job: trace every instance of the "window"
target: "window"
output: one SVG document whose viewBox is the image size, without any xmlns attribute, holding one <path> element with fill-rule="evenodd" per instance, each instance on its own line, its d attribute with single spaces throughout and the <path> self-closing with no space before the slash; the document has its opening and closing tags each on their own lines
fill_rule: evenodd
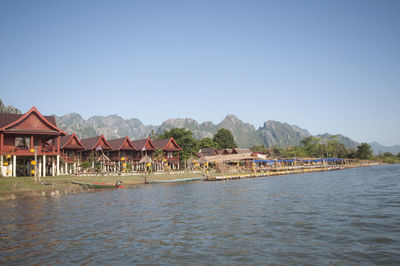
<svg viewBox="0 0 400 266">
<path fill-rule="evenodd" d="M 28 137 L 15 137 L 15 146 L 21 148 L 28 148 L 30 145 L 30 138 Z"/>
</svg>

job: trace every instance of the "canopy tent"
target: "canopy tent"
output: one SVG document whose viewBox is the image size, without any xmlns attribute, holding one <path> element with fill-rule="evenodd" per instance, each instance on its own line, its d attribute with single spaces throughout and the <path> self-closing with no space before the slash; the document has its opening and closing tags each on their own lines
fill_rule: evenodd
<svg viewBox="0 0 400 266">
<path fill-rule="evenodd" d="M 236 162 L 242 160 L 253 160 L 254 158 L 255 157 L 251 156 L 251 153 L 243 153 L 239 154 L 235 154 L 223 155 L 209 156 L 205 156 L 199 159 L 200 164 L 201 163 L 212 162 Z"/>
<path fill-rule="evenodd" d="M 284 162 L 321 162 L 325 161 L 327 162 L 331 162 L 344 161 L 344 159 L 342 158 L 320 158 L 316 159 L 288 159 L 270 160 L 253 160 L 252 162 L 256 163 L 261 162 L 267 163 Z"/>
<path fill-rule="evenodd" d="M 101 154 L 101 155 L 97 160 L 97 162 L 104 162 L 102 161 L 110 162 L 111 161 L 105 154 Z"/>
<path fill-rule="evenodd" d="M 147 155 L 146 155 L 138 162 L 141 163 L 151 163 L 152 162 L 151 158 Z"/>
</svg>

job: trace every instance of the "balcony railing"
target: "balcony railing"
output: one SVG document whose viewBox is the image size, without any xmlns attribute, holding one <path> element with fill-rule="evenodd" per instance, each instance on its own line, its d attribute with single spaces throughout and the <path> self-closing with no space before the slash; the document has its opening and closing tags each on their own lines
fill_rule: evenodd
<svg viewBox="0 0 400 266">
<path fill-rule="evenodd" d="M 134 159 L 134 157 L 130 156 L 113 156 L 109 157 L 111 161 L 121 161 L 121 158 L 124 157 L 125 159 L 125 161 L 133 161 Z"/>
<path fill-rule="evenodd" d="M 29 147 L 19 147 L 9 146 L 5 146 L 2 148 L 2 152 L 7 154 L 14 155 L 33 155 L 35 154 L 31 152 L 31 148 Z M 53 147 L 37 147 L 37 155 L 57 155 L 57 150 L 55 146 L 51 146 Z"/>
<path fill-rule="evenodd" d="M 69 155 L 71 156 L 65 155 L 63 155 L 62 158 L 65 162 L 69 163 L 73 163 L 78 161 L 80 158 L 80 156 L 74 155 Z"/>
</svg>

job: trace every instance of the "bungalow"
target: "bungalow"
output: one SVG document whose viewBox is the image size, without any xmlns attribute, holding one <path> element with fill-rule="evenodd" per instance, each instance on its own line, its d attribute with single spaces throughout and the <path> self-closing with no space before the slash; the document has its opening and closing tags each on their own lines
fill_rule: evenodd
<svg viewBox="0 0 400 266">
<path fill-rule="evenodd" d="M 127 137 L 117 139 L 109 140 L 108 142 L 113 150 L 107 151 L 107 154 L 111 161 L 112 161 L 118 164 L 118 170 L 122 169 L 121 168 L 121 161 L 133 163 L 133 159 L 135 150 L 136 150 L 134 146 L 131 141 L 130 141 L 128 136 L 125 136 Z"/>
<path fill-rule="evenodd" d="M 233 149 L 224 149 L 222 153 L 222 155 L 229 155 L 233 154 Z"/>
<path fill-rule="evenodd" d="M 200 149 L 197 155 L 200 159 L 201 158 L 205 156 L 213 156 L 218 155 L 218 151 L 214 148 L 204 148 Z"/>
<path fill-rule="evenodd" d="M 249 149 L 233 148 L 232 150 L 232 154 L 239 154 L 252 153 L 250 149 Z"/>
<path fill-rule="evenodd" d="M 226 149 L 217 151 L 218 154 L 223 155 L 228 155 L 239 154 L 250 153 L 252 152 L 248 149 L 233 148 L 231 149 Z"/>
<path fill-rule="evenodd" d="M 156 149 L 161 149 L 163 152 L 163 158 L 173 170 L 175 169 L 179 169 L 179 151 L 183 151 L 172 137 L 170 138 L 158 140 L 154 140 L 152 141 Z"/>
<path fill-rule="evenodd" d="M 81 157 L 82 161 L 86 160 L 91 156 L 96 157 L 94 158 L 99 159 L 103 154 L 104 156 L 104 151 L 108 151 L 112 150 L 111 146 L 110 145 L 105 138 L 103 134 L 100 136 L 93 137 L 91 138 L 81 139 L 81 142 L 85 148 L 86 149 L 81 151 Z"/>
<path fill-rule="evenodd" d="M 148 157 L 152 157 L 152 155 L 156 148 L 150 138 L 146 138 L 148 139 L 133 140 L 132 143 L 135 148 L 133 159 L 135 167 L 135 170 L 143 170 L 145 166 L 139 163 L 142 158 L 147 155 Z"/>
<path fill-rule="evenodd" d="M 51 116 L 44 116 L 33 106 L 29 111 L 24 114 L 0 114 L 0 173 L 4 176 L 27 176 L 37 174 L 39 176 L 45 176 L 49 174 L 53 175 L 59 175 L 60 169 L 60 138 L 66 134 L 57 127 L 55 117 Z M 35 174 L 35 169 L 38 171 Z"/>
<path fill-rule="evenodd" d="M 61 165 L 61 173 L 64 174 L 68 174 L 76 173 L 77 171 L 77 167 L 79 166 L 81 158 L 80 154 L 81 152 L 82 151 L 86 149 L 84 145 L 80 141 L 75 133 L 61 137 L 60 142 L 61 159 L 64 163 L 64 165 Z"/>
</svg>

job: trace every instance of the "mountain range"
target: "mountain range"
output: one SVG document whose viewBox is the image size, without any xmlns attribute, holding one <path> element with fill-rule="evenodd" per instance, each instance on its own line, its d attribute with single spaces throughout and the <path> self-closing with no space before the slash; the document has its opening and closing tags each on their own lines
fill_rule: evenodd
<svg viewBox="0 0 400 266">
<path fill-rule="evenodd" d="M 239 148 L 249 148 L 256 145 L 264 145 L 267 147 L 283 147 L 299 145 L 301 140 L 313 135 L 306 130 L 294 125 L 270 120 L 265 122 L 262 126 L 257 129 L 252 124 L 244 122 L 234 115 L 227 115 L 220 123 L 216 124 L 210 121 L 200 123 L 193 119 L 189 118 L 172 118 L 165 121 L 159 125 L 145 125 L 137 118 L 125 119 L 117 115 L 101 116 L 93 116 L 86 120 L 80 115 L 76 113 L 71 113 L 63 116 L 56 116 L 57 123 L 61 129 L 70 133 L 76 132 L 80 138 L 87 138 L 102 134 L 108 139 L 118 138 L 128 136 L 132 139 L 140 139 L 159 134 L 166 130 L 173 128 L 185 128 L 191 130 L 195 139 L 199 140 L 205 137 L 213 137 L 219 129 L 226 128 L 231 131 Z M 375 154 L 386 152 L 390 152 L 396 155 L 400 150 L 400 145 L 387 147 L 375 142 L 370 144 Z M 356 149 L 360 143 L 340 134 L 336 134 L 339 141 L 344 144 L 347 148 Z M 327 141 L 333 134 L 326 133 L 314 135 Z"/>
<path fill-rule="evenodd" d="M 295 145 L 299 145 L 301 140 L 312 135 L 308 131 L 297 126 L 275 121 L 266 121 L 263 126 L 257 129 L 251 123 L 245 123 L 234 115 L 227 115 L 220 123 L 216 124 L 210 121 L 199 123 L 195 120 L 190 118 L 174 118 L 166 120 L 160 126 L 148 125 L 144 125 L 139 119 L 124 119 L 118 115 L 100 116 L 94 116 L 86 120 L 76 113 L 72 113 L 60 117 L 56 116 L 57 123 L 60 128 L 69 133 L 76 132 L 80 138 L 87 138 L 102 134 L 108 139 L 118 138 L 128 136 L 133 139 L 140 139 L 159 134 L 166 130 L 173 128 L 185 128 L 191 130 L 195 139 L 199 140 L 206 137 L 212 138 L 219 129 L 226 128 L 230 130 L 234 136 L 239 148 L 248 148 L 257 145 L 264 145 L 267 147 L 285 147 Z M 343 142 L 348 148 L 355 148 L 360 144 L 342 135 L 338 135 L 339 141 Z M 326 140 L 330 138 L 331 134 L 315 135 Z"/>
<path fill-rule="evenodd" d="M 55 116 L 58 126 L 63 130 L 69 133 L 75 132 L 79 138 L 87 138 L 103 134 L 108 139 L 120 138 L 128 136 L 132 139 L 142 139 L 154 135 L 160 134 L 165 130 L 173 128 L 185 128 L 191 130 L 195 139 L 199 140 L 205 137 L 212 138 L 219 129 L 226 128 L 231 131 L 239 148 L 249 148 L 256 145 L 264 145 L 267 147 L 283 147 L 299 145 L 301 140 L 313 135 L 306 130 L 294 125 L 270 120 L 265 122 L 262 126 L 257 129 L 252 124 L 244 122 L 234 115 L 227 115 L 220 123 L 216 124 L 210 121 L 199 123 L 195 120 L 190 118 L 172 118 L 165 121 L 160 125 L 145 125 L 137 118 L 125 119 L 117 115 L 101 116 L 93 116 L 86 120 L 78 113 L 72 113 L 61 116 Z M 390 152 L 396 155 L 400 150 L 400 145 L 387 147 L 375 142 L 370 144 L 375 154 L 386 152 Z M 338 134 L 338 140 L 344 144 L 347 148 L 355 149 L 359 143 L 345 136 Z M 0 113 L 21 113 L 21 111 L 12 106 L 5 106 L 0 98 Z M 327 140 L 333 135 L 326 133 L 314 136 Z"/>
</svg>

